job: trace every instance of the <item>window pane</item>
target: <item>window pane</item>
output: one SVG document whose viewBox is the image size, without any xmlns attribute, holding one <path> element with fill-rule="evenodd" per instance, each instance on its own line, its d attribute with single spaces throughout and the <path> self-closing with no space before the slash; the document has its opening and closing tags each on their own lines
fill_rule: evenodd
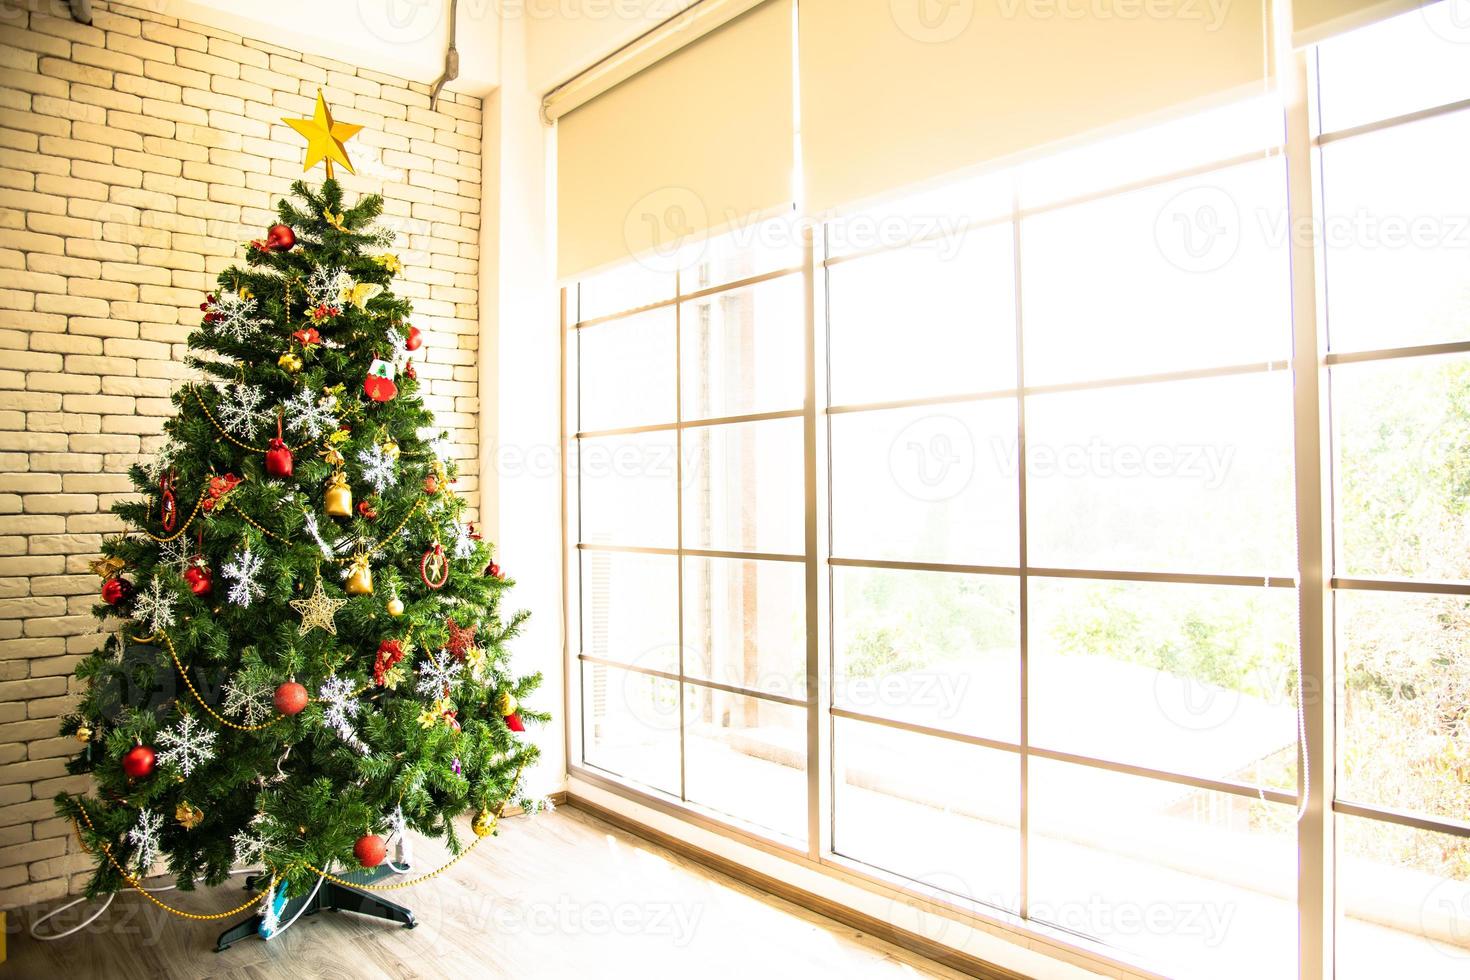
<svg viewBox="0 0 1470 980">
<path fill-rule="evenodd" d="M 1046 579 L 1030 580 L 1029 693 L 1031 740 L 1040 746 L 1189 775 L 1295 790 L 1297 753 L 1296 674 L 1296 595 L 1291 589 Z"/>
<path fill-rule="evenodd" d="M 744 225 L 730 232 L 690 246 L 687 254 L 681 255 L 680 290 L 683 294 L 801 265 L 803 260 L 802 222 L 782 217 L 763 222 Z"/>
<path fill-rule="evenodd" d="M 1465 181 L 1463 161 L 1470 156 L 1470 115 L 1459 112 L 1327 144 L 1321 151 L 1324 212 L 1327 318 L 1330 347 L 1336 351 L 1371 349 L 1464 340 L 1470 336 L 1470 181 Z"/>
<path fill-rule="evenodd" d="M 1016 384 L 1014 292 L 1010 226 L 1002 225 L 946 236 L 940 240 L 832 265 L 828 268 L 831 404 L 853 404 L 1009 388 Z"/>
<path fill-rule="evenodd" d="M 674 422 L 677 404 L 675 391 L 674 310 L 663 309 L 578 330 L 576 335 L 579 345 L 580 410 L 579 429 L 585 431 Z"/>
<path fill-rule="evenodd" d="M 679 708 L 678 685 L 672 681 L 601 665 L 583 662 L 582 671 L 584 760 L 589 764 L 670 794 L 679 794 Z"/>
<path fill-rule="evenodd" d="M 747 288 L 721 293 L 684 304 L 680 318 L 683 397 L 683 416 L 687 420 L 802 408 L 805 397 L 805 334 L 804 281 L 796 275 Z"/>
<path fill-rule="evenodd" d="M 1031 909 L 1033 918 L 1091 936 L 1149 959 L 1151 966 L 1171 976 L 1290 978 L 1297 976 L 1296 817 L 1291 807 L 1035 758 L 1029 769 Z"/>
<path fill-rule="evenodd" d="M 672 547 L 676 545 L 676 488 L 677 476 L 675 435 L 671 430 L 633 435 L 582 439 L 574 443 L 576 474 L 580 484 L 580 540 L 587 543 L 616 544 L 650 547 Z"/>
<path fill-rule="evenodd" d="M 1470 968 L 1470 839 L 1348 816 L 1337 816 L 1341 853 L 1337 868 L 1339 907 L 1337 973 L 1338 980 L 1379 980 L 1386 977 L 1410 977 L 1421 980 L 1463 980 Z"/>
<path fill-rule="evenodd" d="M 834 852 L 966 898 L 1009 910 L 1017 909 L 1019 882 L 1019 758 L 1012 754 L 837 717 L 834 723 Z"/>
<path fill-rule="evenodd" d="M 632 554 L 585 550 L 580 552 L 582 609 L 581 622 L 582 652 L 591 656 L 663 671 L 678 670 L 677 558 L 671 556 Z"/>
<path fill-rule="evenodd" d="M 1019 583 L 1013 578 L 928 572 L 838 567 L 833 569 L 834 702 L 838 707 L 942 729 L 1009 741 L 1019 740 Z"/>
<path fill-rule="evenodd" d="M 687 676 L 799 699 L 806 699 L 805 564 L 796 562 L 754 561 L 686 557 L 684 568 L 684 669 Z"/>
<path fill-rule="evenodd" d="M 1295 567 L 1290 373 L 1280 372 L 1034 396 L 1027 401 L 1028 541 L 1030 562 L 1035 566 L 1212 573 L 1281 574 Z"/>
<path fill-rule="evenodd" d="M 832 549 L 838 556 L 1014 566 L 1018 553 L 1018 487 L 1016 453 L 1016 402 L 1010 398 L 944 406 L 849 413 L 831 415 Z"/>
<path fill-rule="evenodd" d="M 582 281 L 578 285 L 579 307 L 573 311 L 576 320 L 588 320 L 611 315 L 672 298 L 675 293 L 675 278 L 672 273 L 637 263 L 631 263 Z"/>
<path fill-rule="evenodd" d="M 1284 162 L 1271 158 L 1027 218 L 1021 229 L 1026 383 L 1038 385 L 1267 361 L 1288 357 L 1291 337 L 1287 238 L 1274 239 L 1264 215 L 1285 215 Z"/>
<path fill-rule="evenodd" d="M 1470 812 L 1470 722 L 1465 715 L 1470 705 L 1470 597 L 1338 590 L 1335 594 L 1339 651 L 1344 691 L 1339 795 L 1345 799 L 1463 821 Z"/>
<path fill-rule="evenodd" d="M 1322 129 L 1331 132 L 1470 98 L 1470 61 L 1465 56 L 1466 44 L 1470 42 L 1470 25 L 1463 0 L 1426 4 L 1423 8 L 1328 40 L 1317 48 Z"/>
<path fill-rule="evenodd" d="M 806 710 L 686 684 L 686 775 L 689 800 L 799 840 L 806 839 Z"/>
<path fill-rule="evenodd" d="M 1444 356 L 1344 365 L 1332 368 L 1338 567 L 1346 575 L 1453 580 L 1470 579 L 1470 362 L 1467 356 Z"/>
<path fill-rule="evenodd" d="M 1141 128 L 1127 127 L 1123 133 L 1103 139 L 1090 140 L 1018 167 L 1019 204 L 1024 209 L 1050 205 L 1170 175 L 1280 146 L 1283 138 L 1281 106 L 1277 96 L 1256 85 L 1256 95 L 1215 108 L 1170 119 L 1160 124 Z"/>
<path fill-rule="evenodd" d="M 804 511 L 803 420 L 795 418 L 746 423 L 714 425 L 684 430 L 685 463 L 683 505 L 684 547 L 791 554 L 804 552 Z"/>
</svg>

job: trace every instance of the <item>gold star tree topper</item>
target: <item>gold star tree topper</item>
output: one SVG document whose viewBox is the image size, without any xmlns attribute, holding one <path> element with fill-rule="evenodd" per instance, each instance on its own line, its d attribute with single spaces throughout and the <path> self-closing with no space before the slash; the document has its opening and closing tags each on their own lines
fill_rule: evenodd
<svg viewBox="0 0 1470 980">
<path fill-rule="evenodd" d="M 283 121 L 307 140 L 307 151 L 303 170 L 308 171 L 319 162 L 325 162 L 326 175 L 329 180 L 334 177 L 333 163 L 340 163 L 349 173 L 356 174 L 346 150 L 345 142 L 361 130 L 362 126 L 338 122 L 334 120 L 326 103 L 322 92 L 319 88 L 313 118 L 283 117 Z"/>
<path fill-rule="evenodd" d="M 338 609 L 347 604 L 347 600 L 330 598 L 324 591 L 320 575 L 318 575 L 313 595 L 305 599 L 290 600 L 290 606 L 302 616 L 299 635 L 305 636 L 312 628 L 320 628 L 335 636 L 337 632 L 334 617 Z"/>
</svg>

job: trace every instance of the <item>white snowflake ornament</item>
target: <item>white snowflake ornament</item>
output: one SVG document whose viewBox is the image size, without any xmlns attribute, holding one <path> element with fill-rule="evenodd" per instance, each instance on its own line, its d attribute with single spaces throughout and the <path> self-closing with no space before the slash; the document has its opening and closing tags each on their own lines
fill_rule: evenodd
<svg viewBox="0 0 1470 980">
<path fill-rule="evenodd" d="M 217 409 L 220 423 L 227 433 L 241 439 L 253 439 L 268 417 L 268 413 L 261 408 L 266 398 L 263 389 L 258 386 L 237 383 L 229 386 L 223 393 Z"/>
<path fill-rule="evenodd" d="M 432 657 L 420 663 L 417 669 L 418 677 L 416 688 L 417 693 L 437 699 L 447 697 L 460 680 L 463 667 L 462 663 L 448 656 L 446 651 L 441 650 L 437 657 Z"/>
<path fill-rule="evenodd" d="M 213 759 L 216 733 L 198 724 L 193 716 L 185 715 L 174 727 L 158 733 L 157 740 L 164 747 L 157 755 L 159 763 L 173 766 L 187 779 L 196 768 Z"/>
<path fill-rule="evenodd" d="M 133 829 L 128 832 L 127 839 L 135 847 L 134 858 L 140 872 L 146 872 L 156 860 L 160 852 L 159 832 L 162 824 L 162 816 L 154 813 L 149 809 L 145 808 L 139 811 L 139 820 Z"/>
<path fill-rule="evenodd" d="M 346 743 L 364 754 L 368 753 L 368 747 L 358 736 L 351 722 L 361 709 L 361 704 L 356 698 L 351 680 L 334 676 L 326 679 L 319 692 L 319 699 L 325 706 L 322 720 Z"/>
<path fill-rule="evenodd" d="M 151 633 L 156 634 L 165 628 L 174 625 L 174 605 L 177 598 L 170 592 L 166 591 L 160 578 L 156 576 L 151 579 L 147 588 L 138 592 L 133 607 L 133 618 L 140 623 L 146 623 Z"/>
<path fill-rule="evenodd" d="M 289 431 L 314 440 L 338 428 L 339 421 L 330 402 L 324 398 L 318 398 L 306 387 L 297 392 L 283 404 L 284 425 Z"/>
<path fill-rule="evenodd" d="M 246 725 L 258 725 L 273 715 L 273 691 L 266 685 L 244 683 L 238 675 L 223 686 L 224 699 L 222 707 L 225 713 L 242 718 Z"/>
<path fill-rule="evenodd" d="M 382 493 L 386 488 L 397 484 L 396 457 L 385 445 L 375 444 L 357 453 L 357 457 L 362 469 L 362 479 L 373 486 L 376 492 Z"/>
<path fill-rule="evenodd" d="M 263 557 L 252 553 L 251 549 L 247 546 L 222 567 L 221 575 L 233 583 L 227 593 L 230 601 L 243 607 L 249 607 L 253 600 L 264 597 L 264 589 L 255 579 L 262 569 Z"/>
</svg>

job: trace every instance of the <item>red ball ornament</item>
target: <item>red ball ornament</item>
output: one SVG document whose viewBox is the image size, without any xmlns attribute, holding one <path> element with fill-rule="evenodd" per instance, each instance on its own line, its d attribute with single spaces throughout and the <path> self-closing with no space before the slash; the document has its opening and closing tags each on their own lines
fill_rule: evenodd
<svg viewBox="0 0 1470 980">
<path fill-rule="evenodd" d="M 156 760 L 154 750 L 140 744 L 131 749 L 122 757 L 121 764 L 126 775 L 131 779 L 139 779 L 151 775 L 155 768 Z"/>
<path fill-rule="evenodd" d="M 511 731 L 518 732 L 524 732 L 525 728 L 524 724 L 518 713 L 513 713 L 506 716 L 504 719 L 507 726 Z"/>
<path fill-rule="evenodd" d="M 368 868 L 376 867 L 382 863 L 386 857 L 386 844 L 379 835 L 367 834 L 358 839 L 353 850 L 354 856 L 363 867 Z"/>
<path fill-rule="evenodd" d="M 292 453 L 281 438 L 277 437 L 271 439 L 265 457 L 265 467 L 268 474 L 273 477 L 280 478 L 288 478 L 292 476 L 294 463 Z"/>
<path fill-rule="evenodd" d="M 277 223 L 269 227 L 265 244 L 271 251 L 282 252 L 288 251 L 293 248 L 296 242 L 296 237 L 293 229 L 284 224 Z"/>
<path fill-rule="evenodd" d="M 276 690 L 273 698 L 276 709 L 283 715 L 293 716 L 299 713 L 307 706 L 308 698 L 305 687 L 293 680 L 282 684 Z"/>
<path fill-rule="evenodd" d="M 186 570 L 183 577 L 188 584 L 192 593 L 196 596 L 206 596 L 212 591 L 212 572 L 207 566 L 195 565 Z"/>
<path fill-rule="evenodd" d="M 404 345 L 407 350 L 412 352 L 417 350 L 422 346 L 424 338 L 422 332 L 416 326 L 410 326 Z"/>
<path fill-rule="evenodd" d="M 133 596 L 135 589 L 131 581 L 118 577 L 113 577 L 103 583 L 101 594 L 104 601 L 109 605 L 118 606 L 128 602 Z"/>
</svg>

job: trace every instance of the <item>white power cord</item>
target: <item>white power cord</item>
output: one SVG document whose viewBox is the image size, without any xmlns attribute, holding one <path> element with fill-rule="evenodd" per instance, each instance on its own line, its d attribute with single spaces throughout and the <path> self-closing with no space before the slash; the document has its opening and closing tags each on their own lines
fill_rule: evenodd
<svg viewBox="0 0 1470 980">
<path fill-rule="evenodd" d="M 117 893 L 109 893 L 99 908 L 88 918 L 68 929 L 51 935 L 42 935 L 38 933 L 39 927 L 61 913 L 89 900 L 86 896 L 79 897 L 39 917 L 32 922 L 28 931 L 32 939 L 44 942 L 54 941 L 71 936 L 94 922 L 110 907 Z M 307 900 L 292 918 L 273 932 L 271 938 L 278 936 L 297 920 L 320 888 L 323 880 L 320 876 Z M 256 869 L 232 869 L 228 875 L 261 873 Z M 152 893 L 176 890 L 178 885 L 166 885 L 148 890 Z"/>
</svg>

